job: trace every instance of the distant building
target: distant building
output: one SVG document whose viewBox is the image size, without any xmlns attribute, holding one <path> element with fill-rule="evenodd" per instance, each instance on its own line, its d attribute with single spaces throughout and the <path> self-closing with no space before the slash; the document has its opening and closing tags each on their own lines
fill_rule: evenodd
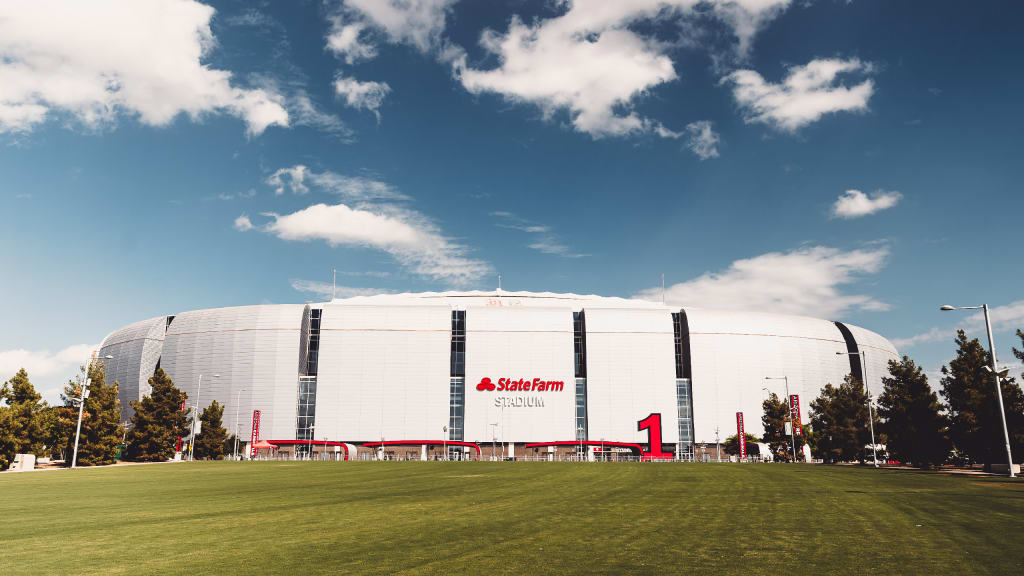
<svg viewBox="0 0 1024 576">
<path fill-rule="evenodd" d="M 826 383 L 839 384 L 849 372 L 861 378 L 860 358 L 845 353 L 866 350 L 869 387 L 877 393 L 888 361 L 899 356 L 887 339 L 857 326 L 798 316 L 668 306 L 648 301 L 567 294 L 495 291 L 376 295 L 300 305 L 258 305 L 191 311 L 153 318 L 118 329 L 104 339 L 99 353 L 115 357 L 106 363 L 107 380 L 118 380 L 124 420 L 133 414 L 128 402 L 148 394 L 147 380 L 160 366 L 189 397 L 203 407 L 215 399 L 225 407 L 224 424 L 244 440 L 252 439 L 253 410 L 260 410 L 259 437 L 286 451 L 303 452 L 310 444 L 334 451 L 383 441 L 400 454 L 438 454 L 442 442 L 456 442 L 453 453 L 493 452 L 515 457 L 540 456 L 581 448 L 606 454 L 635 451 L 653 452 L 648 434 L 660 427 L 661 452 L 692 460 L 695 441 L 714 447 L 717 430 L 721 440 L 736 433 L 736 414 L 743 411 L 746 431 L 760 437 L 764 387 L 784 397 L 784 381 L 763 378 L 787 376 L 790 394 L 798 394 L 805 422 L 808 404 Z"/>
</svg>

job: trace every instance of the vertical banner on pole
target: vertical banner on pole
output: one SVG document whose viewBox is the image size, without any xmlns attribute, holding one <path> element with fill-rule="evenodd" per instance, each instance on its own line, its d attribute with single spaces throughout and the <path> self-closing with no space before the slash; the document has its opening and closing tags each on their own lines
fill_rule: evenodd
<svg viewBox="0 0 1024 576">
<path fill-rule="evenodd" d="M 739 441 L 740 453 L 740 457 L 743 458 L 747 457 L 745 438 L 743 416 L 743 412 L 736 412 L 737 426 L 737 432 Z"/>
<path fill-rule="evenodd" d="M 799 398 L 797 394 L 790 395 L 791 416 L 793 423 L 795 435 L 802 435 L 802 429 L 800 409 Z"/>
<path fill-rule="evenodd" d="M 175 452 L 181 452 L 183 445 L 183 438 L 178 435 L 175 447 Z M 187 400 L 183 399 L 181 404 L 180 411 L 185 412 L 186 408 L 186 401 Z"/>
<path fill-rule="evenodd" d="M 250 457 L 253 458 L 256 456 L 256 450 L 255 446 L 259 439 L 260 410 L 254 410 L 253 412 L 251 440 L 250 447 Z"/>
</svg>

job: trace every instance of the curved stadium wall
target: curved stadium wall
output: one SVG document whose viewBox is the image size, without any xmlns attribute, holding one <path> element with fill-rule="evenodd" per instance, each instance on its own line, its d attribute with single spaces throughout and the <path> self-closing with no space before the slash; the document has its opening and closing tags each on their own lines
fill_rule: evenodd
<svg viewBox="0 0 1024 576">
<path fill-rule="evenodd" d="M 826 383 L 839 384 L 848 373 L 861 377 L 860 358 L 845 353 L 865 351 L 868 388 L 878 393 L 888 360 L 899 358 L 896 349 L 882 336 L 853 325 L 798 316 L 669 306 L 645 301 L 580 295 L 497 291 L 376 295 L 300 305 L 261 305 L 200 310 L 153 318 L 113 331 L 101 344 L 100 354 L 115 357 L 106 363 L 107 379 L 119 381 L 123 419 L 131 418 L 130 402 L 149 393 L 147 380 L 159 366 L 201 407 L 215 400 L 225 406 L 224 422 L 243 439 L 250 438 L 253 410 L 261 411 L 259 438 L 287 442 L 306 440 L 359 444 L 381 440 L 534 443 L 589 441 L 647 443 L 649 433 L 637 424 L 651 414 L 660 414 L 663 446 L 691 455 L 694 442 L 713 442 L 736 432 L 736 412 L 744 412 L 746 431 L 760 436 L 763 388 L 785 395 L 783 377 L 787 377 L 790 394 L 799 394 L 802 412 Z"/>
</svg>

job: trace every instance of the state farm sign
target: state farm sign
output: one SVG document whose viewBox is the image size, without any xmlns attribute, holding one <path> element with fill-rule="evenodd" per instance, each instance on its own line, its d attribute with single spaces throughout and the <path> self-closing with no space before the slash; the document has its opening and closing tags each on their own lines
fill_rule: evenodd
<svg viewBox="0 0 1024 576">
<path fill-rule="evenodd" d="M 538 378 L 526 379 L 499 378 L 496 385 L 489 377 L 483 377 L 476 387 L 477 391 L 490 392 L 552 392 L 564 390 L 564 381 L 553 380 L 549 381 Z M 502 395 L 494 397 L 494 406 L 502 408 L 539 407 L 545 407 L 544 397 L 538 395 L 518 395 L 512 396 Z"/>
<path fill-rule="evenodd" d="M 532 391 L 562 391 L 564 388 L 564 381 L 546 381 L 539 378 L 529 379 L 520 379 L 516 380 L 509 378 L 499 378 L 496 386 L 489 377 L 483 377 L 476 387 L 477 391 L 519 391 L 523 392 Z"/>
</svg>

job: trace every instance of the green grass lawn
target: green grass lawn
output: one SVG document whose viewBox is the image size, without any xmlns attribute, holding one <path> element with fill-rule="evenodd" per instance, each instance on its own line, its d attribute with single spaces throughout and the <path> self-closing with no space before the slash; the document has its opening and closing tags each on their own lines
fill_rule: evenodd
<svg viewBox="0 0 1024 576">
<path fill-rule="evenodd" d="M 1024 574 L 1024 482 L 912 472 L 807 465 L 391 462 L 208 462 L 0 475 L 0 547 L 0 573 L 123 573 L 292 574 L 333 573 L 550 574 L 583 573 L 681 574 L 685 573 L 804 574 L 827 573 Z"/>
</svg>

